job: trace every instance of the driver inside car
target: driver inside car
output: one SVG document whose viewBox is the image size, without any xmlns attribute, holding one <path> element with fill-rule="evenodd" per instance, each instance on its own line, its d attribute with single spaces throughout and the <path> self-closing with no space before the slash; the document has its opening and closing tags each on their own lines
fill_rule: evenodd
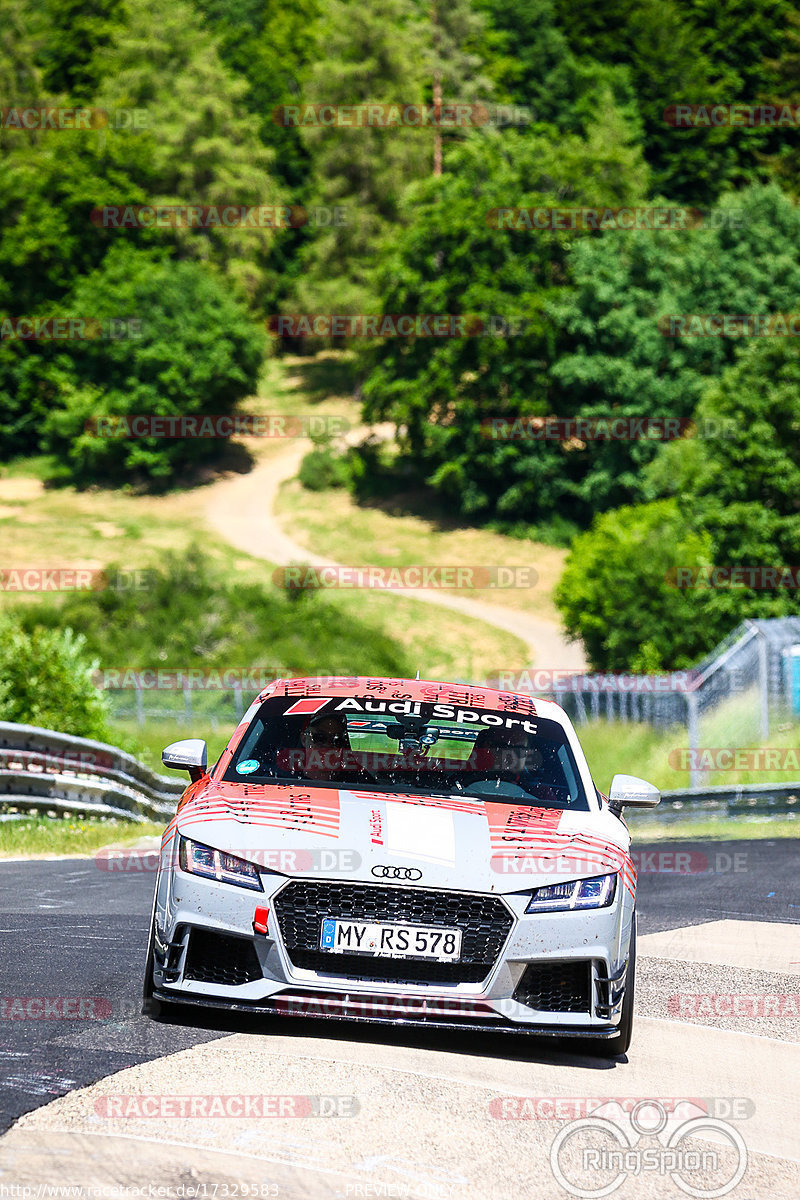
<svg viewBox="0 0 800 1200">
<path fill-rule="evenodd" d="M 493 727 L 479 732 L 466 765 L 466 770 L 474 783 L 483 780 L 498 780 L 518 786 L 546 803 L 561 804 L 565 797 L 566 788 L 556 782 L 552 769 L 543 768 L 544 760 L 542 752 L 531 744 L 525 730 L 518 725 L 510 728 Z"/>
<path fill-rule="evenodd" d="M 349 766 L 353 767 L 349 737 L 346 718 L 336 714 L 318 716 L 310 720 L 302 731 L 301 740 L 305 753 L 304 769 L 309 778 L 317 779 L 330 778 L 332 773 L 340 772 Z"/>
</svg>

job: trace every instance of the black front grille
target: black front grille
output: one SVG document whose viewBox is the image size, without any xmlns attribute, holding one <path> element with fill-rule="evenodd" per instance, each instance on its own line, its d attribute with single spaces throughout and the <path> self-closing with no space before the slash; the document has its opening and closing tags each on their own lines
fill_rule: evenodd
<svg viewBox="0 0 800 1200">
<path fill-rule="evenodd" d="M 579 960 L 570 962 L 530 964 L 526 969 L 514 993 L 514 999 L 539 1011 L 565 1013 L 588 1013 L 590 1008 L 591 982 L 591 960 Z"/>
<path fill-rule="evenodd" d="M 226 985 L 239 985 L 264 977 L 252 941 L 246 938 L 220 934 L 207 930 L 193 929 L 190 934 L 184 978 L 211 984 Z"/>
<path fill-rule="evenodd" d="M 481 982 L 490 973 L 514 921 L 504 903 L 497 897 L 418 889 L 317 881 L 298 880 L 290 882 L 272 902 L 289 959 L 297 967 L 331 975 L 395 983 L 449 984 Z M 463 932 L 460 961 L 452 963 L 331 953 L 319 949 L 322 919 L 332 917 L 373 922 L 403 922 L 424 926 L 460 928 Z"/>
</svg>

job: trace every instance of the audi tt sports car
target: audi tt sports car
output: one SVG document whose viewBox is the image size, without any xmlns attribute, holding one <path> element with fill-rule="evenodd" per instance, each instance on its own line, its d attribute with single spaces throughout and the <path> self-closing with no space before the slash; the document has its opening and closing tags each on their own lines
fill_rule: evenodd
<svg viewBox="0 0 800 1200">
<path fill-rule="evenodd" d="M 191 1003 L 251 1011 L 594 1038 L 603 1053 L 624 1053 L 630 1041 L 634 990 L 636 876 L 621 806 L 657 804 L 657 789 L 630 776 L 616 776 L 608 800 L 597 791 L 572 724 L 558 704 L 521 695 L 447 683 L 372 678 L 303 678 L 271 682 L 251 705 L 214 768 L 207 770 L 205 742 L 193 739 L 173 744 L 162 753 L 166 766 L 188 770 L 192 779 L 163 838 L 145 975 L 145 1011 L 163 1015 L 165 1004 Z"/>
</svg>

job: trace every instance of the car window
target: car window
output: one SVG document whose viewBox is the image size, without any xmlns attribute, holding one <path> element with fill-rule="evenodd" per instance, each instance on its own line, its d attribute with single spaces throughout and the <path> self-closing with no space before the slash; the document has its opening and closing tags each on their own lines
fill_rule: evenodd
<svg viewBox="0 0 800 1200">
<path fill-rule="evenodd" d="M 478 799 L 530 801 L 544 807 L 588 810 L 589 806 L 574 757 L 563 727 L 557 722 L 531 715 L 505 711 L 471 710 L 430 702 L 395 701 L 353 696 L 314 700 L 277 697 L 267 699 L 252 720 L 223 776 L 228 781 L 259 783 L 294 780 L 325 786 L 454 793 Z"/>
</svg>

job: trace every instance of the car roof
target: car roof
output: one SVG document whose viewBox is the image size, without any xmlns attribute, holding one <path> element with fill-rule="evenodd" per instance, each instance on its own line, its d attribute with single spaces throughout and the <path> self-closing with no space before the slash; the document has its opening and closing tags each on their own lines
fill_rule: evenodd
<svg viewBox="0 0 800 1200">
<path fill-rule="evenodd" d="M 503 691 L 472 684 L 371 676 L 313 676 L 296 678 L 280 678 L 267 685 L 258 696 L 259 701 L 272 697 L 321 698 L 365 695 L 378 698 L 434 702 L 466 708 L 507 711 L 554 720 L 563 726 L 568 724 L 566 714 L 559 704 L 527 694 Z"/>
</svg>

